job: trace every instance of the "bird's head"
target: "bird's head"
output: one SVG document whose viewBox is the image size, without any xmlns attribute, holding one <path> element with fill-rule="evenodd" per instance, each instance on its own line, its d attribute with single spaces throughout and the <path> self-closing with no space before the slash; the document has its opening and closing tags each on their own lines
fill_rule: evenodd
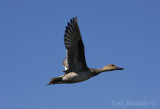
<svg viewBox="0 0 160 109">
<path fill-rule="evenodd" d="M 121 70 L 123 70 L 123 68 L 120 68 L 113 64 L 109 64 L 109 65 L 104 66 L 102 69 L 106 71 Z"/>
</svg>

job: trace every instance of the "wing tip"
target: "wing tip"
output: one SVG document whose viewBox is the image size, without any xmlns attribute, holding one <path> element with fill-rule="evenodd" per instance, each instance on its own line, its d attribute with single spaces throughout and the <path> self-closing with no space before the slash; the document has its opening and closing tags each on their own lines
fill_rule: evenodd
<svg viewBox="0 0 160 109">
<path fill-rule="evenodd" d="M 74 18 L 73 16 L 73 21 L 78 24 L 77 17 L 76 15 Z"/>
<path fill-rule="evenodd" d="M 77 16 L 73 17 L 69 20 L 71 21 L 68 21 L 67 25 L 68 24 L 66 27 L 64 36 L 64 40 L 65 48 L 67 49 L 71 47 L 73 45 L 70 43 L 73 43 L 72 39 L 73 41 L 73 37 L 71 36 L 76 35 L 78 35 L 76 34 L 80 35 L 80 32 L 77 20 Z"/>
</svg>

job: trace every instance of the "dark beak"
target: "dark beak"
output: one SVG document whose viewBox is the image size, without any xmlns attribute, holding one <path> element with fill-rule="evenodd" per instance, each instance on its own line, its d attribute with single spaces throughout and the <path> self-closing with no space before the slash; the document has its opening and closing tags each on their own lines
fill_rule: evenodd
<svg viewBox="0 0 160 109">
<path fill-rule="evenodd" d="M 123 70 L 125 68 L 121 68 L 117 67 L 116 70 Z"/>
</svg>

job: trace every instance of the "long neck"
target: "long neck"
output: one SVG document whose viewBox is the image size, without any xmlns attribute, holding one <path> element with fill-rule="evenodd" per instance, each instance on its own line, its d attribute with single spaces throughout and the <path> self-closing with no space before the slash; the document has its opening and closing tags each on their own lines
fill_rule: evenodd
<svg viewBox="0 0 160 109">
<path fill-rule="evenodd" d="M 112 71 L 111 69 L 107 69 L 103 68 L 99 69 L 94 69 L 90 68 L 90 70 L 94 76 L 95 76 L 103 72 Z"/>
</svg>

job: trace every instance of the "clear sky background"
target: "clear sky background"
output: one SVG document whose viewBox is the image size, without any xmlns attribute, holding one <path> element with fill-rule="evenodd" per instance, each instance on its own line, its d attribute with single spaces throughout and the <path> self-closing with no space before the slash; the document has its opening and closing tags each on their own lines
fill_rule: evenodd
<svg viewBox="0 0 160 109">
<path fill-rule="evenodd" d="M 0 109 L 66 109 L 98 109 L 96 108 L 105 109 L 158 109 L 160 106 L 160 0 L 78 0 L 80 1 L 72 0 L 0 0 Z M 121 71 L 105 72 L 95 77 L 83 82 L 74 84 L 65 84 L 48 86 L 44 86 L 51 78 L 63 75 L 62 69 L 63 71 L 62 61 L 65 57 L 66 54 L 63 40 L 65 27 L 70 18 L 77 16 L 80 29 L 84 43 L 86 52 L 86 58 L 88 66 L 92 68 L 100 68 L 108 64 L 114 64 L 125 69 Z"/>
</svg>

